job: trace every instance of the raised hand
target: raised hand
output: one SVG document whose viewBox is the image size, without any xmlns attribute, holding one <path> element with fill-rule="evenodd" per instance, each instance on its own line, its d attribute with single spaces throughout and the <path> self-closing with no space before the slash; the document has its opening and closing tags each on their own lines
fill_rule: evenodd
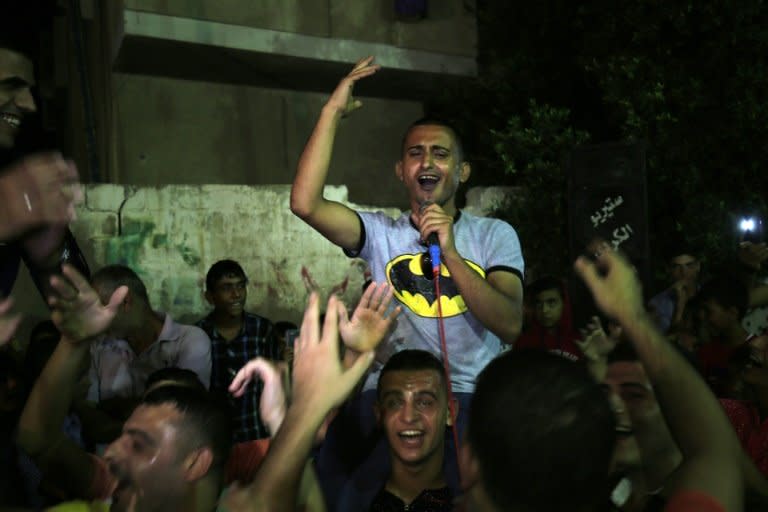
<svg viewBox="0 0 768 512">
<path fill-rule="evenodd" d="M 617 340 L 610 337 L 606 334 L 602 326 L 599 318 L 595 316 L 591 320 L 587 327 L 580 331 L 583 337 L 583 341 L 575 340 L 584 355 L 591 361 L 603 361 L 607 356 L 616 346 Z"/>
<path fill-rule="evenodd" d="M 0 174 L 0 239 L 7 240 L 14 238 L 33 228 L 49 225 L 64 226 L 76 217 L 75 206 L 84 198 L 79 183 L 78 174 L 73 162 L 65 160 L 57 153 L 47 153 L 28 157 L 14 164 Z"/>
<path fill-rule="evenodd" d="M 620 254 L 611 248 L 608 244 L 603 243 L 595 248 L 595 260 L 591 261 L 583 256 L 579 257 L 574 264 L 575 269 L 591 291 L 598 307 L 606 314 L 622 323 L 630 322 L 644 313 L 641 288 L 634 269 Z"/>
<path fill-rule="evenodd" d="M 264 384 L 261 394 L 259 406 L 259 414 L 273 435 L 277 432 L 285 416 L 286 408 L 286 394 L 283 385 L 283 376 L 281 370 L 273 363 L 260 357 L 251 360 L 238 371 L 229 387 L 229 391 L 236 397 L 240 397 L 245 393 L 247 386 L 257 378 L 261 379 Z"/>
<path fill-rule="evenodd" d="M 319 299 L 317 293 L 312 293 L 310 298 L 295 346 L 293 373 L 292 405 L 306 409 L 322 418 L 334 407 L 340 405 L 352 391 L 373 360 L 373 351 L 368 351 L 363 353 L 349 369 L 345 370 L 340 360 L 338 332 L 338 298 L 332 295 L 328 302 L 322 335 L 319 323 Z"/>
<path fill-rule="evenodd" d="M 342 79 L 328 100 L 327 105 L 335 110 L 344 117 L 362 106 L 362 101 L 354 99 L 352 93 L 355 83 L 362 78 L 372 75 L 380 69 L 380 66 L 373 64 L 374 57 L 370 56 L 357 62 L 350 73 Z"/>
<path fill-rule="evenodd" d="M 127 286 L 119 286 L 113 293 L 107 305 L 103 305 L 98 295 L 87 280 L 72 266 L 66 263 L 62 267 L 63 276 L 53 275 L 50 282 L 54 292 L 49 298 L 48 302 L 52 309 L 52 320 L 63 336 L 72 341 L 79 341 L 94 337 L 106 331 L 114 318 L 120 305 L 128 293 Z"/>
<path fill-rule="evenodd" d="M 343 343 L 350 350 L 360 353 L 375 350 L 379 343 L 393 328 L 396 318 L 402 310 L 401 306 L 396 306 L 387 316 L 387 311 L 393 296 L 392 290 L 387 283 L 378 284 L 373 282 L 366 289 L 358 303 L 350 320 L 346 307 L 338 300 L 339 330 Z"/>
<path fill-rule="evenodd" d="M 0 301 L 0 347 L 11 340 L 21 320 L 21 315 L 10 313 L 10 311 L 13 305 L 13 299 L 9 297 Z"/>
</svg>

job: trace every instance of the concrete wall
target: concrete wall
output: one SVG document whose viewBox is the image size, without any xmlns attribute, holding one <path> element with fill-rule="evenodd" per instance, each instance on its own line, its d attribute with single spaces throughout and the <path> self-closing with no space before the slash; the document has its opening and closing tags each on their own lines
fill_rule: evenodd
<svg viewBox="0 0 768 512">
<path fill-rule="evenodd" d="M 193 184 L 288 184 L 292 182 L 297 161 L 328 95 L 116 73 L 113 77 L 116 109 L 116 142 L 119 183 L 132 185 Z M 363 98 L 364 106 L 343 122 L 338 135 L 335 155 L 328 183 L 348 185 L 351 200 L 362 204 L 407 206 L 399 183 L 394 176 L 394 162 L 398 159 L 403 128 L 423 113 L 421 104 L 416 102 Z"/>
<path fill-rule="evenodd" d="M 108 263 L 123 263 L 137 271 L 146 283 L 154 308 L 172 313 L 175 318 L 192 322 L 203 316 L 209 310 L 203 296 L 205 273 L 218 259 L 231 258 L 241 262 L 250 279 L 248 309 L 266 316 L 274 321 L 286 319 L 299 322 L 309 289 L 318 289 L 324 296 L 338 291 L 351 306 L 359 299 L 365 265 L 362 261 L 349 259 L 341 251 L 293 215 L 288 208 L 290 186 L 239 186 L 223 185 L 140 187 L 108 185 L 87 185 L 86 201 L 78 210 L 78 219 L 72 225 L 72 229 L 93 271 Z M 19 310 L 28 315 L 19 339 L 25 340 L 30 327 L 48 314 L 27 273 L 23 270 L 13 292 Z M 482 216 L 505 194 L 507 190 L 478 188 L 469 190 L 467 210 Z M 326 187 L 326 196 L 364 210 L 379 210 L 368 206 L 357 206 L 348 201 L 346 187 Z M 399 215 L 399 209 L 381 209 L 393 216 Z"/>
<path fill-rule="evenodd" d="M 316 36 L 387 44 L 399 47 L 468 56 L 476 56 L 477 33 L 474 12 L 466 6 L 475 4 L 464 0 L 433 0 L 429 2 L 429 12 L 427 18 L 416 22 L 404 22 L 395 20 L 394 0 L 124 0 L 125 8 L 167 15 L 191 18 Z"/>
<path fill-rule="evenodd" d="M 138 188 L 109 185 L 88 187 L 85 204 L 72 228 L 94 268 L 110 263 L 123 263 L 137 271 L 147 284 L 153 304 L 158 309 L 171 312 L 177 318 L 189 320 L 199 318 L 208 309 L 202 293 L 206 271 L 215 261 L 225 258 L 235 259 L 243 265 L 250 279 L 248 307 L 274 320 L 286 319 L 298 320 L 310 287 L 315 287 L 325 295 L 336 288 L 350 304 L 357 299 L 363 280 L 363 263 L 349 258 L 293 215 L 288 206 L 289 186 L 258 187 L 209 185 L 199 186 L 171 186 Z M 327 196 L 346 202 L 346 189 L 330 187 Z"/>
</svg>

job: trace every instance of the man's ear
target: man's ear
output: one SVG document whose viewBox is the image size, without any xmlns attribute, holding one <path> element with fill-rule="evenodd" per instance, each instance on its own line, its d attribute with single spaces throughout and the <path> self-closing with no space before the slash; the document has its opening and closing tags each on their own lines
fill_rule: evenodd
<svg viewBox="0 0 768 512">
<path fill-rule="evenodd" d="M 402 160 L 400 160 L 396 162 L 395 167 L 395 173 L 398 180 L 403 181 L 403 167 Z"/>
<path fill-rule="evenodd" d="M 465 183 L 469 178 L 471 174 L 471 164 L 468 162 L 462 162 L 460 168 L 460 172 L 459 179 L 460 183 Z"/>
<path fill-rule="evenodd" d="M 451 413 L 450 408 L 451 407 L 445 406 L 448 407 L 448 411 L 446 417 L 446 426 L 453 426 L 454 424 L 454 418 L 451 417 Z M 453 398 L 451 402 L 452 402 L 454 409 L 455 416 L 458 417 L 459 413 L 459 403 L 457 399 Z"/>
<path fill-rule="evenodd" d="M 381 408 L 379 404 L 377 399 L 373 406 L 373 409 L 374 415 L 377 425 L 380 425 L 382 415 Z"/>
<path fill-rule="evenodd" d="M 213 302 L 211 292 L 206 289 L 204 292 L 204 297 L 209 304 L 213 306 L 214 305 Z"/>
<path fill-rule="evenodd" d="M 206 476 L 212 465 L 213 459 L 213 454 L 210 448 L 205 447 L 194 450 L 191 454 L 189 454 L 184 462 L 185 466 L 184 479 L 188 482 L 194 482 Z"/>
</svg>

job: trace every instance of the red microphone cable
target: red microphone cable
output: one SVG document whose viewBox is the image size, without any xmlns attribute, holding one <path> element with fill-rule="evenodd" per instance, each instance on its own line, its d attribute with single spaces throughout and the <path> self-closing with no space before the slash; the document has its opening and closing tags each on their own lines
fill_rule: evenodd
<svg viewBox="0 0 768 512">
<path fill-rule="evenodd" d="M 433 266 L 433 279 L 437 304 L 438 319 L 438 327 L 446 384 L 447 385 L 449 413 L 452 421 L 451 428 L 453 435 L 457 464 L 457 469 L 459 473 L 459 481 L 461 481 L 461 471 L 458 463 L 459 459 L 459 439 L 457 425 L 457 417 L 454 397 L 452 389 L 451 376 L 449 365 L 449 357 L 447 347 L 441 302 L 440 275 L 440 265 Z"/>
</svg>

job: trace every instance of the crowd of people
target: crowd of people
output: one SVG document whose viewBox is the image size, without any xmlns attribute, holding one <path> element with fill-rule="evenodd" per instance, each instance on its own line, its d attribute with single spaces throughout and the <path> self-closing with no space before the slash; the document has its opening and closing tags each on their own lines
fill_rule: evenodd
<svg viewBox="0 0 768 512">
<path fill-rule="evenodd" d="M 195 325 L 183 325 L 153 308 L 146 285 L 133 269 L 113 263 L 91 272 L 67 228 L 82 197 L 74 164 L 55 154 L 30 155 L 0 172 L 0 291 L 8 298 L 21 261 L 25 261 L 50 309 L 50 319 L 35 328 L 21 362 L 6 346 L 0 353 L 0 424 L 3 433 L 0 467 L 0 505 L 18 509 L 148 511 L 274 510 L 349 511 L 712 511 L 768 510 L 768 337 L 762 309 L 768 302 L 768 289 L 757 279 L 768 254 L 765 244 L 745 242 L 736 248 L 737 260 L 727 268 L 705 272 L 703 255 L 688 247 L 669 249 L 669 287 L 647 301 L 633 266 L 618 251 L 597 239 L 573 265 L 595 302 L 595 314 L 579 324 L 565 276 L 545 276 L 526 284 L 523 252 L 514 228 L 502 221 L 474 216 L 456 207 L 456 191 L 472 174 L 456 129 L 438 118 L 422 118 L 406 128 L 395 169 L 411 207 L 396 220 L 379 213 L 357 211 L 323 196 L 336 133 L 344 118 L 363 105 L 351 95 L 356 83 L 380 70 L 371 57 L 359 61 L 328 98 L 298 163 L 289 204 L 293 213 L 347 253 L 368 263 L 372 278 L 353 309 L 332 295 L 325 304 L 312 292 L 297 332 L 246 310 L 248 279 L 240 263 L 223 257 L 207 270 L 204 294 L 212 310 Z M 10 150 L 24 116 L 35 112 L 33 65 L 23 50 L 0 41 L 0 150 Z M 0 301 L 0 343 L 10 340 L 20 321 L 10 298 Z"/>
</svg>

